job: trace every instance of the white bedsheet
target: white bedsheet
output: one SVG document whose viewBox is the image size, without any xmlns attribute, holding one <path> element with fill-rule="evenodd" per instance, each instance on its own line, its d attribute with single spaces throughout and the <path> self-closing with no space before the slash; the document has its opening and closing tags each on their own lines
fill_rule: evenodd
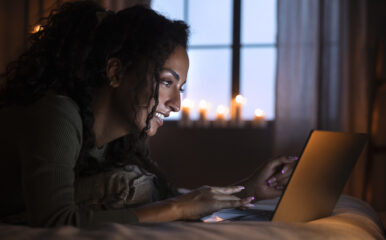
<svg viewBox="0 0 386 240">
<path fill-rule="evenodd" d="M 106 224 L 94 229 L 80 229 L 73 227 L 63 227 L 52 229 L 32 228 L 21 226 L 0 225 L 0 239 L 23 239 L 28 240 L 53 239 L 57 240 L 66 239 L 134 239 L 138 240 L 145 239 L 185 239 L 183 240 L 196 239 L 204 240 L 211 239 L 234 239 L 238 240 L 247 239 L 337 239 L 385 239 L 384 233 L 381 224 L 377 215 L 369 205 L 357 199 L 343 195 L 338 202 L 333 212 L 332 216 L 305 223 L 295 223 L 259 222 L 246 221 L 234 222 L 205 223 L 195 222 L 184 222 L 180 221 L 167 223 L 158 223 L 131 225 L 113 224 L 115 223 Z M 269 205 L 274 205 L 274 201 L 263 203 Z"/>
</svg>

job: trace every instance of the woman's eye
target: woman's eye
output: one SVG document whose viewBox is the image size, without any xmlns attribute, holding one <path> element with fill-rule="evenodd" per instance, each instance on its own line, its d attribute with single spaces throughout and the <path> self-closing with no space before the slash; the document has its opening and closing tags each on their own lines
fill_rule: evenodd
<svg viewBox="0 0 386 240">
<path fill-rule="evenodd" d="M 172 81 L 166 80 L 162 80 L 161 83 L 166 86 L 169 87 L 172 83 Z"/>
<path fill-rule="evenodd" d="M 180 92 L 180 93 L 184 93 L 185 91 L 185 87 L 181 87 Z"/>
</svg>

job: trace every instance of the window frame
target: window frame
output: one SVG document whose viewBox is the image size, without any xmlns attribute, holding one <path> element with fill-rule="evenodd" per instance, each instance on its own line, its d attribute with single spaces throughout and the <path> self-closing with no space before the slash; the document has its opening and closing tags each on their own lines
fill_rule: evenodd
<svg viewBox="0 0 386 240">
<path fill-rule="evenodd" d="M 232 35 L 231 44 L 189 44 L 188 48 L 193 50 L 212 49 L 231 49 L 231 93 L 229 101 L 230 102 L 238 95 L 240 94 L 240 88 L 241 74 L 240 70 L 241 64 L 241 48 L 276 48 L 277 53 L 277 38 L 275 37 L 274 43 L 249 43 L 241 44 L 241 30 L 242 8 L 242 0 L 231 0 L 233 4 L 232 19 L 232 27 L 231 31 Z M 189 0 L 183 0 L 183 21 L 189 23 Z M 175 120 L 169 120 L 172 121 L 180 121 L 177 119 Z M 273 120 L 276 118 L 274 116 Z"/>
</svg>

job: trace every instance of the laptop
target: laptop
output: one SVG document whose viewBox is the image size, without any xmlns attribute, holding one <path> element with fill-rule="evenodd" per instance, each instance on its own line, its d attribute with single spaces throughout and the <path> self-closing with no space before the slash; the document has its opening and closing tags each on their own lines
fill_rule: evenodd
<svg viewBox="0 0 386 240">
<path fill-rule="evenodd" d="M 235 209 L 227 209 L 221 210 L 201 219 L 203 222 L 212 222 L 226 220 L 250 220 L 288 222 L 306 222 L 331 215 L 336 203 L 340 196 L 354 166 L 361 154 L 367 142 L 368 137 L 367 134 L 334 132 L 328 131 L 313 130 L 310 134 L 288 183 L 279 199 L 275 209 L 272 209 L 272 205 L 256 204 L 257 207 L 245 210 Z"/>
</svg>

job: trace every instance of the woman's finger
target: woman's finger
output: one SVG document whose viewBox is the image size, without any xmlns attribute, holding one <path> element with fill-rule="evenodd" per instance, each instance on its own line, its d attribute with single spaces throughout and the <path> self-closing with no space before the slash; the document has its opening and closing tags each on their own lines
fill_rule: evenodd
<svg viewBox="0 0 386 240">
<path fill-rule="evenodd" d="M 278 181 L 278 185 L 284 186 L 288 184 L 289 178 L 290 177 L 285 177 L 287 178 L 283 178 L 279 180 Z"/>
<path fill-rule="evenodd" d="M 290 177 L 294 169 L 295 165 L 295 163 L 287 163 L 289 164 L 284 164 L 281 170 L 277 173 L 270 177 L 267 181 L 267 185 L 270 185 L 270 182 L 277 182 L 282 180 L 280 179 L 284 179 Z"/>
<path fill-rule="evenodd" d="M 232 194 L 237 193 L 245 189 L 245 187 L 243 186 L 231 186 L 229 187 L 211 187 L 211 191 L 216 194 Z"/>
<path fill-rule="evenodd" d="M 277 186 L 278 185 L 276 176 L 274 176 L 272 177 L 266 181 L 268 186 L 273 187 Z"/>
<path fill-rule="evenodd" d="M 288 161 L 287 158 L 288 157 L 282 156 L 280 157 L 278 157 L 273 159 L 268 162 L 270 168 L 274 168 L 278 167 L 287 161 Z"/>
<path fill-rule="evenodd" d="M 248 198 L 237 200 L 221 201 L 222 208 L 231 208 L 246 207 L 250 207 L 250 205 L 249 205 L 254 199 L 254 197 L 248 197 Z"/>
<path fill-rule="evenodd" d="M 279 182 L 283 180 L 281 179 L 285 179 L 290 177 L 292 172 L 292 171 L 290 172 L 288 171 L 283 174 L 281 172 L 279 173 L 274 174 L 274 175 L 267 180 L 267 185 L 271 186 L 275 186 L 277 182 Z"/>
<path fill-rule="evenodd" d="M 299 159 L 299 157 L 295 156 L 288 156 L 286 157 L 282 160 L 286 163 L 290 163 L 295 161 Z"/>
</svg>

